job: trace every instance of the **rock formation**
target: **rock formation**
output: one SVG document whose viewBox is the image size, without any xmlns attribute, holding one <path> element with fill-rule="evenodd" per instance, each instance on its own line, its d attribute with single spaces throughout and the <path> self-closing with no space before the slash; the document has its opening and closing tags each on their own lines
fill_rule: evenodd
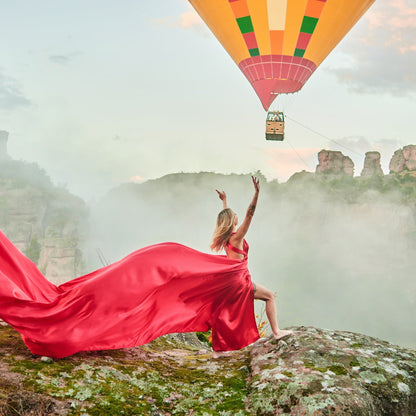
<svg viewBox="0 0 416 416">
<path fill-rule="evenodd" d="M 7 148 L 7 143 L 9 134 L 7 131 L 1 130 L 0 131 L 0 161 L 10 159 L 10 156 L 8 155 Z"/>
<path fill-rule="evenodd" d="M 0 164 L 0 228 L 17 247 L 35 263 L 49 280 L 56 284 L 60 284 L 81 274 L 83 265 L 80 247 L 82 232 L 86 218 L 86 208 L 83 201 L 64 190 L 55 187 L 41 169 L 28 163 L 9 160 Z"/>
<path fill-rule="evenodd" d="M 8 326 L 0 326 L 0 414 L 19 414 L 23 416 L 37 414 L 87 414 L 205 415 L 317 415 L 408 416 L 416 414 L 416 352 L 367 336 L 351 332 L 323 330 L 311 327 L 295 327 L 295 336 L 278 342 L 265 337 L 246 349 L 230 353 L 226 357 L 213 360 L 209 350 L 200 345 L 195 347 L 163 337 L 147 345 L 130 349 L 82 353 L 60 360 L 49 362 L 33 356 L 23 343 L 18 333 Z"/>
<path fill-rule="evenodd" d="M 400 149 L 395 152 L 390 162 L 389 167 L 391 173 L 399 173 L 403 171 L 409 171 L 416 170 L 416 145 L 408 145 Z"/>
<path fill-rule="evenodd" d="M 295 330 L 295 336 L 285 341 L 277 343 L 266 339 L 254 346 L 251 352 L 251 379 L 249 383 L 249 401 L 252 414 L 330 415 L 370 415 L 379 416 L 410 415 L 416 413 L 416 352 L 364 335 L 350 332 L 325 330 L 311 327 L 300 327 Z"/>
<path fill-rule="evenodd" d="M 318 159 L 319 163 L 316 168 L 316 174 L 339 174 L 344 175 L 353 176 L 354 172 L 354 164 L 348 156 L 344 156 L 340 151 L 321 150 L 318 154 Z"/>
<path fill-rule="evenodd" d="M 366 152 L 365 157 L 364 166 L 362 171 L 361 174 L 362 177 L 380 176 L 384 175 L 383 171 L 381 167 L 381 156 L 379 152 L 375 151 L 368 151 L 370 152 Z"/>
</svg>

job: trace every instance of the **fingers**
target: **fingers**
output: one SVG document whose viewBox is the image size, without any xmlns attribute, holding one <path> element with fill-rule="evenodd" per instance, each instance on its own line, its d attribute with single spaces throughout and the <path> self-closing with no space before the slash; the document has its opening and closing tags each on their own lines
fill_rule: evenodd
<svg viewBox="0 0 416 416">
<path fill-rule="evenodd" d="M 220 191 L 216 189 L 216 193 L 217 192 L 220 199 L 222 200 L 227 197 L 226 196 L 226 195 L 224 191 Z"/>
</svg>

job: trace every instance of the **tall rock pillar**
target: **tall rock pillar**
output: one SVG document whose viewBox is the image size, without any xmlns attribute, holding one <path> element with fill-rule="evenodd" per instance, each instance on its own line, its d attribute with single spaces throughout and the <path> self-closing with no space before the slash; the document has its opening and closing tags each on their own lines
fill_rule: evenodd
<svg viewBox="0 0 416 416">
<path fill-rule="evenodd" d="M 384 174 L 381 167 L 381 156 L 379 152 L 375 151 L 368 151 L 370 152 L 366 152 L 365 157 L 364 166 L 360 176 L 364 177 L 379 176 L 383 176 Z"/>
</svg>

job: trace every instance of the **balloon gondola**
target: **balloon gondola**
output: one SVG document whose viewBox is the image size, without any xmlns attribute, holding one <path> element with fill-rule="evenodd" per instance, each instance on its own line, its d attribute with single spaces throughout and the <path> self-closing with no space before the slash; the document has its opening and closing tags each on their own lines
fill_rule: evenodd
<svg viewBox="0 0 416 416">
<path fill-rule="evenodd" d="M 266 140 L 283 141 L 284 139 L 284 125 L 285 127 L 284 113 L 279 111 L 269 111 L 267 115 L 266 122 Z"/>
</svg>

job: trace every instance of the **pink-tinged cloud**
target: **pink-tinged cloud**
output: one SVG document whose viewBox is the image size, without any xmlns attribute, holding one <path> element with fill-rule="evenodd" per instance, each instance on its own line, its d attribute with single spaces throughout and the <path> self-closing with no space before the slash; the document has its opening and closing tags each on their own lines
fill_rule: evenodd
<svg viewBox="0 0 416 416">
<path fill-rule="evenodd" d="M 146 178 L 143 178 L 143 177 L 139 175 L 135 175 L 135 176 L 130 177 L 129 181 L 131 182 L 138 183 L 146 181 Z"/>
<path fill-rule="evenodd" d="M 183 13 L 182 13 L 179 18 L 179 25 L 185 29 L 200 26 L 204 25 L 203 24 L 203 22 L 199 16 L 195 11 L 191 10 L 188 11 Z"/>
<path fill-rule="evenodd" d="M 204 28 L 204 23 L 197 13 L 192 9 L 190 9 L 182 13 L 178 16 L 171 16 L 153 20 L 153 23 L 160 25 L 164 25 L 172 27 L 180 27 L 186 29 L 194 29 L 199 30 Z"/>
<path fill-rule="evenodd" d="M 340 51 L 349 56 L 350 60 L 344 60 L 342 66 L 329 69 L 335 73 L 340 81 L 347 84 L 353 90 L 360 93 L 380 93 L 387 92 L 397 96 L 410 95 L 416 93 L 416 73 L 413 69 L 416 65 L 416 8 L 415 0 L 386 0 L 384 1 L 376 1 L 357 26 L 346 38 Z"/>
<path fill-rule="evenodd" d="M 314 172 L 317 164 L 317 153 L 322 149 L 314 148 L 281 149 L 267 148 L 265 155 L 267 164 L 271 172 L 272 177 L 277 178 L 281 181 L 285 181 L 295 173 L 305 170 Z"/>
</svg>

